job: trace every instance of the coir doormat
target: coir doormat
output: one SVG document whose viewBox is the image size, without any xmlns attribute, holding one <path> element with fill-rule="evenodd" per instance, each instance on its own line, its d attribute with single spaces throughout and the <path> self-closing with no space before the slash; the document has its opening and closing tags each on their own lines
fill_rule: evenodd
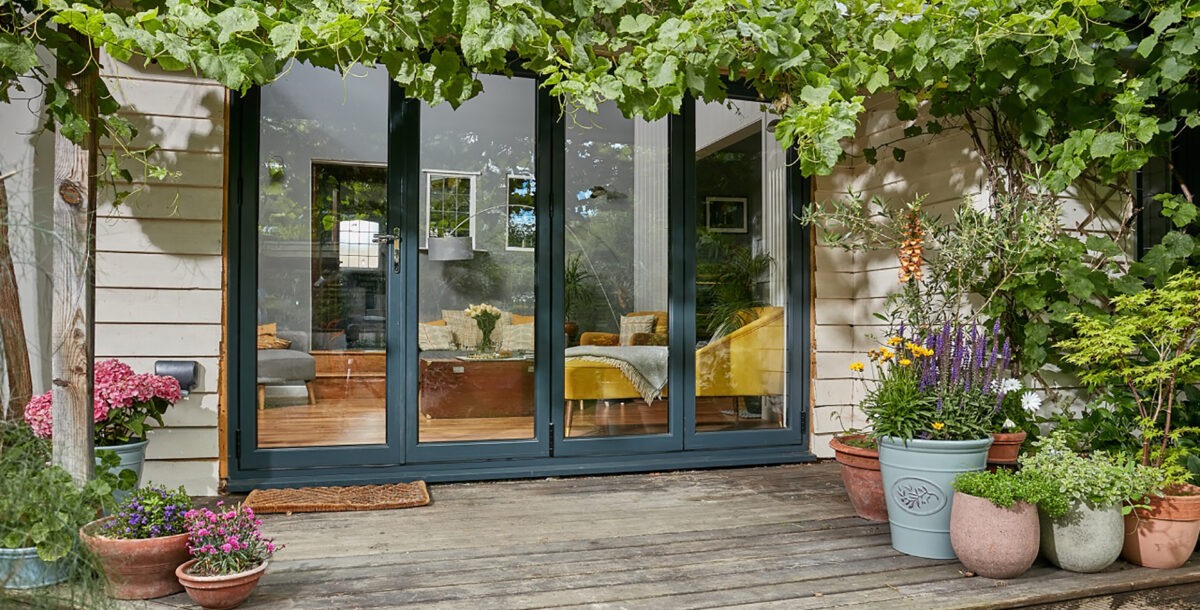
<svg viewBox="0 0 1200 610">
<path fill-rule="evenodd" d="M 379 485 L 336 487 L 315 487 L 280 489 L 254 489 L 243 503 L 258 513 L 281 513 L 379 510 L 426 506 L 431 500 L 424 480 L 415 482 Z"/>
</svg>

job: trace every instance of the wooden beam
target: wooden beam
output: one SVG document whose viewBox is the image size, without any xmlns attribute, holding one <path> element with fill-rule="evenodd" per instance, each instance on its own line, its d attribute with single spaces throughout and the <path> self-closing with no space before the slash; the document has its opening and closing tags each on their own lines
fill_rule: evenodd
<svg viewBox="0 0 1200 610">
<path fill-rule="evenodd" d="M 85 66 L 58 64 L 58 76 L 74 98 L 75 109 L 88 122 L 88 132 L 81 142 L 73 142 L 57 130 L 54 137 L 55 151 L 53 221 L 54 226 L 52 296 L 53 463 L 66 469 L 79 485 L 91 478 L 94 466 L 93 447 L 93 354 L 96 184 L 97 124 L 96 116 L 97 56 L 89 40 L 70 30 L 69 35 L 80 49 L 91 49 L 90 59 Z"/>
<path fill-rule="evenodd" d="M 4 352 L 5 368 L 9 393 L 7 407 L 0 405 L 0 420 L 18 421 L 22 416 L 24 407 L 32 395 L 32 384 L 30 366 L 24 326 L 9 239 L 9 208 L 5 182 L 12 174 L 0 176 L 0 349 Z"/>
</svg>

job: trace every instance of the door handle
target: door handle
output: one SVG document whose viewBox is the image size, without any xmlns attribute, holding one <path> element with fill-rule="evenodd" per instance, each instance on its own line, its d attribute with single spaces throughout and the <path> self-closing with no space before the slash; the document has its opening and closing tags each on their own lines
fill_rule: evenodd
<svg viewBox="0 0 1200 610">
<path fill-rule="evenodd" d="M 399 274 L 401 269 L 400 265 L 401 259 L 400 244 L 402 241 L 399 228 L 395 228 L 392 233 L 380 233 L 376 234 L 372 237 L 372 241 L 377 244 L 386 245 L 390 250 L 392 254 L 392 259 L 393 273 Z"/>
</svg>

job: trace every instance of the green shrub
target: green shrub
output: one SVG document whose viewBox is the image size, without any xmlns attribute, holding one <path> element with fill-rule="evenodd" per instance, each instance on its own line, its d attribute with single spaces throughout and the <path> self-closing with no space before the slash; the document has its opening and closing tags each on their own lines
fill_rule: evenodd
<svg viewBox="0 0 1200 610">
<path fill-rule="evenodd" d="M 1085 456 L 1077 453 L 1066 430 L 1056 430 L 1033 444 L 1034 452 L 1021 456 L 1020 463 L 1024 471 L 1048 481 L 1066 502 L 1085 502 L 1095 507 L 1107 506 L 1116 503 L 1122 503 L 1125 514 L 1131 510 L 1131 502 L 1137 502 L 1150 495 L 1159 494 L 1167 483 L 1167 477 L 1162 469 L 1142 465 L 1132 456 L 1110 454 L 1103 451 L 1093 451 Z"/>
<path fill-rule="evenodd" d="M 997 506 L 1008 508 L 1021 501 L 1034 504 L 1052 517 L 1060 516 L 1069 508 L 1069 504 L 1052 482 L 1031 471 L 1022 471 L 1017 473 L 1004 469 L 1000 469 L 995 472 L 969 472 L 958 475 L 953 483 L 954 490 L 969 495 L 987 499 Z"/>
</svg>

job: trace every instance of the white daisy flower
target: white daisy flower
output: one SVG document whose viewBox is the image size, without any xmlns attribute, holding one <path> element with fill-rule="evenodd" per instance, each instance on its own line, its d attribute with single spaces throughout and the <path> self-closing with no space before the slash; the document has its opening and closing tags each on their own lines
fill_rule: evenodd
<svg viewBox="0 0 1200 610">
<path fill-rule="evenodd" d="M 1004 379 L 1000 384 L 1000 390 L 1006 393 L 1017 391 L 1023 389 L 1023 385 L 1018 379 L 1012 378 Z"/>
<path fill-rule="evenodd" d="M 1030 392 L 1024 394 L 1021 399 L 1021 406 L 1024 411 L 1031 413 L 1036 413 L 1040 408 L 1042 404 L 1042 399 L 1036 393 Z"/>
<path fill-rule="evenodd" d="M 1017 424 L 1010 419 L 1006 419 L 1003 425 L 1004 428 L 1007 429 L 1015 428 Z"/>
</svg>

